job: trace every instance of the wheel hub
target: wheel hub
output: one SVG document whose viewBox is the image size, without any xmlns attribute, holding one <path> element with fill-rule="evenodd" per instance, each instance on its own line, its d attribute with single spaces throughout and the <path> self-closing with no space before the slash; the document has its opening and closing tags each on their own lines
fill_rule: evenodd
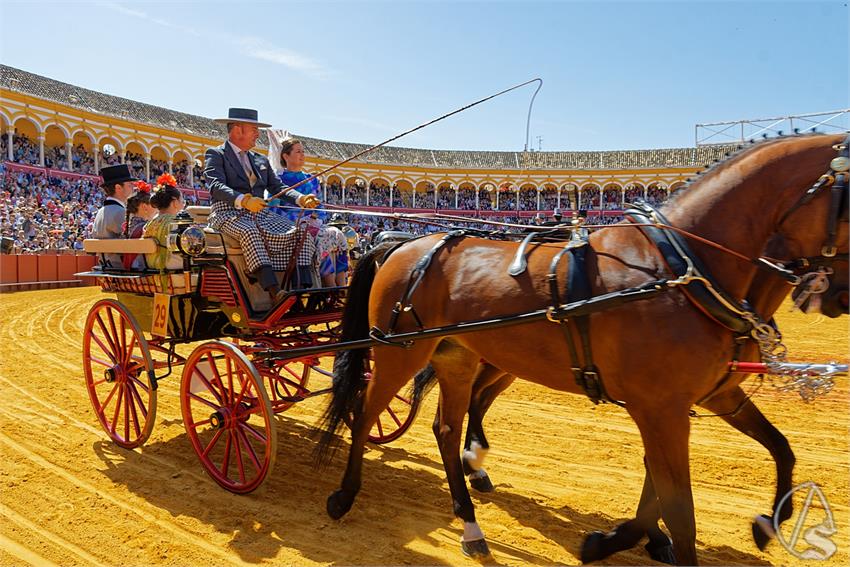
<svg viewBox="0 0 850 567">
<path fill-rule="evenodd" d="M 216 411 L 211 414 L 209 420 L 212 427 L 216 429 L 221 429 L 225 424 L 225 418 L 220 411 Z"/>
<path fill-rule="evenodd" d="M 104 378 L 107 383 L 112 383 L 119 379 L 122 374 L 117 366 L 113 366 L 104 370 Z"/>
</svg>

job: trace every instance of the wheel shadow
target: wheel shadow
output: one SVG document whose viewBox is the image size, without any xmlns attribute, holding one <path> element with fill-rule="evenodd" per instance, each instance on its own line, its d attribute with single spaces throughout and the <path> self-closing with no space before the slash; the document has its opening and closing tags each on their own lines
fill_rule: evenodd
<svg viewBox="0 0 850 567">
<path fill-rule="evenodd" d="M 107 441 L 93 443 L 93 450 L 105 465 L 104 475 L 154 506 L 167 512 L 182 529 L 193 531 L 194 522 L 185 522 L 180 518 L 194 518 L 225 537 L 219 539 L 202 529 L 198 535 L 223 544 L 245 561 L 260 562 L 275 559 L 284 547 L 306 561 L 333 564 L 381 564 L 444 565 L 455 564 L 464 559 L 457 544 L 457 555 L 444 562 L 439 556 L 411 549 L 445 548 L 447 537 L 457 543 L 462 529 L 453 518 L 441 463 L 413 454 L 398 446 L 385 445 L 368 449 L 363 471 L 364 487 L 352 511 L 340 521 L 330 520 L 325 511 L 326 497 L 337 488 L 342 474 L 348 441 L 344 441 L 332 464 L 326 470 L 317 470 L 311 460 L 315 442 L 310 425 L 278 414 L 276 418 L 278 446 L 275 467 L 260 488 L 248 495 L 235 495 L 218 486 L 203 470 L 181 425 L 173 424 L 167 427 L 170 438 L 161 441 L 153 440 L 135 452 L 124 450 Z M 527 563 L 547 563 L 546 558 L 512 549 L 512 554 Z M 419 467 L 403 466 L 415 462 Z"/>
</svg>

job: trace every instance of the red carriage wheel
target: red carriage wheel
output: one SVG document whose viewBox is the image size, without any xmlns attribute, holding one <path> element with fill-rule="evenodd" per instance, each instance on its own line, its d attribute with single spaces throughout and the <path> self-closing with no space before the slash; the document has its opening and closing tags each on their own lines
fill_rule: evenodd
<svg viewBox="0 0 850 567">
<path fill-rule="evenodd" d="M 377 421 L 370 431 L 368 439 L 373 444 L 383 444 L 391 442 L 402 436 L 410 427 L 415 419 L 418 408 L 418 403 L 413 401 L 412 394 L 405 388 L 396 393 L 388 406 L 379 416 Z M 365 377 L 367 381 L 372 377 L 368 372 Z"/>
<path fill-rule="evenodd" d="M 116 444 L 125 448 L 134 448 L 140 446 L 149 438 L 155 422 L 157 394 L 152 361 L 147 341 L 133 315 L 118 300 L 104 299 L 96 303 L 90 310 L 85 324 L 83 338 L 83 365 L 87 389 L 95 413 L 102 427 Z"/>
<path fill-rule="evenodd" d="M 186 361 L 181 381 L 180 393 L 182 414 L 187 434 L 206 472 L 222 487 L 234 493 L 247 494 L 260 486 L 274 465 L 276 450 L 276 437 L 272 409 L 261 378 L 257 370 L 244 354 L 233 344 L 220 341 L 212 341 L 197 347 Z"/>
<path fill-rule="evenodd" d="M 394 395 L 388 406 L 380 415 L 370 431 L 368 441 L 374 444 L 383 444 L 391 442 L 402 436 L 410 427 L 415 419 L 419 404 L 413 400 L 411 388 L 405 387 Z M 366 370 L 364 374 L 364 380 L 369 381 L 371 377 L 371 358 L 366 363 Z M 351 415 L 346 420 L 346 425 L 351 426 Z"/>
<path fill-rule="evenodd" d="M 314 359 L 300 360 L 276 362 L 271 365 L 263 365 L 257 368 L 265 380 L 267 385 L 271 404 L 274 412 L 278 413 L 286 410 L 293 405 L 300 395 L 308 393 L 307 388 L 311 375 L 318 362 Z"/>
</svg>

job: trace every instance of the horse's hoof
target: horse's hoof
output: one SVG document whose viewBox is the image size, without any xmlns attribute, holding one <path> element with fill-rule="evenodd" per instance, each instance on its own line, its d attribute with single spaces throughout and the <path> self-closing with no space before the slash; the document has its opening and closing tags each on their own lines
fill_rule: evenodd
<svg viewBox="0 0 850 567">
<path fill-rule="evenodd" d="M 461 541 L 463 554 L 474 559 L 482 559 L 487 557 L 491 554 L 485 539 L 477 539 L 479 540 Z"/>
<path fill-rule="evenodd" d="M 337 490 L 328 497 L 326 509 L 330 517 L 336 520 L 340 519 L 343 516 L 351 509 L 352 502 L 346 502 L 341 490 Z"/>
<path fill-rule="evenodd" d="M 594 531 L 587 535 L 585 538 L 581 548 L 580 557 L 581 562 L 585 564 L 601 559 L 607 556 L 601 551 L 601 543 L 604 539 L 606 534 L 600 531 Z"/>
<path fill-rule="evenodd" d="M 771 540 L 776 537 L 773 525 L 772 518 L 766 515 L 757 515 L 752 522 L 752 533 L 754 541 L 759 550 L 763 551 Z"/>
<path fill-rule="evenodd" d="M 469 478 L 470 486 L 477 491 L 483 493 L 488 493 L 494 491 L 494 486 L 486 473 L 484 473 L 483 476 L 478 477 L 472 476 Z"/>
<path fill-rule="evenodd" d="M 645 548 L 651 558 L 656 561 L 667 564 L 675 565 L 676 561 L 671 540 L 665 536 L 665 539 L 650 540 L 645 546 Z"/>
</svg>

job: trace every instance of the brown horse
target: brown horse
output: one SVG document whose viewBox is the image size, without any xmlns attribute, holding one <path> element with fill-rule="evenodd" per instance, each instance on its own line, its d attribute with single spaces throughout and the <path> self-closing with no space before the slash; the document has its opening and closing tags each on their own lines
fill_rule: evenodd
<svg viewBox="0 0 850 567">
<path fill-rule="evenodd" d="M 792 489 L 792 472 L 796 461 L 786 437 L 768 421 L 740 386 L 728 392 L 705 400 L 700 405 L 714 412 L 737 430 L 757 441 L 769 451 L 775 462 L 777 478 L 772 514 L 757 516 L 752 525 L 752 533 L 758 547 L 763 550 L 774 534 L 773 523 L 781 524 L 792 515 L 791 499 L 779 510 L 780 501 Z M 585 563 L 605 558 L 614 553 L 633 547 L 646 535 L 649 539 L 646 548 L 653 559 L 666 562 L 675 561 L 668 538 L 658 526 L 659 510 L 651 480 L 647 470 L 643 493 L 634 519 L 624 522 L 608 533 L 594 532 L 587 537 L 581 551 L 581 560 Z M 463 469 L 471 487 L 481 492 L 489 492 L 495 489 L 482 465 L 489 447 L 483 427 L 483 419 L 495 399 L 515 381 L 514 377 L 483 361 L 476 371 L 471 398 L 462 458 Z M 795 296 L 806 290 L 792 287 L 787 280 L 769 272 L 758 272 L 746 297 L 763 320 L 770 320 L 793 288 Z M 844 258 L 833 262 L 830 267 L 835 276 L 817 302 L 817 309 L 812 308 L 810 298 L 801 305 L 802 311 L 815 310 L 833 318 L 848 313 L 848 261 Z M 780 257 L 788 255 L 782 238 L 775 238 L 766 247 L 765 256 Z M 757 360 L 758 354 L 754 344 L 748 343 L 738 360 Z M 417 389 L 424 392 L 431 384 L 417 384 Z M 433 376 L 429 373 L 420 373 L 419 380 Z M 440 410 L 438 406 L 435 424 L 439 422 Z M 811 268 L 801 267 L 801 272 L 806 272 Z"/>
<path fill-rule="evenodd" d="M 689 409 L 707 395 L 725 396 L 736 390 L 742 377 L 719 384 L 734 350 L 733 332 L 718 324 L 690 301 L 688 292 L 680 288 L 650 300 L 634 302 L 591 315 L 593 354 L 610 398 L 622 401 L 641 432 L 649 473 L 662 518 L 670 530 L 678 562 L 696 564 L 694 513 L 688 462 Z M 328 514 L 337 519 L 349 510 L 361 485 L 363 447 L 374 422 L 396 392 L 430 361 L 440 385 L 441 416 L 435 429 L 453 500 L 455 514 L 464 521 L 463 549 L 474 556 L 489 553 L 465 483 L 459 454 L 462 422 L 469 406 L 474 370 L 482 357 L 504 372 L 556 389 L 581 394 L 576 382 L 557 370 L 573 366 L 560 331 L 544 320 L 513 328 L 478 331 L 445 338 L 420 339 L 406 348 L 381 344 L 374 347 L 373 375 L 365 389 L 362 374 L 366 348 L 338 355 L 334 390 L 327 413 L 328 434 L 324 436 L 319 455 L 326 455 L 334 433 L 349 413 L 355 412 L 348 464 L 340 489 L 328 498 Z M 782 235 L 788 247 L 789 258 L 816 256 L 829 239 L 830 191 L 807 192 L 828 169 L 840 137 L 807 136 L 766 141 L 734 156 L 701 177 L 664 209 L 671 225 L 714 242 L 745 257 L 756 258 L 773 235 Z M 419 317 L 400 317 L 394 331 L 403 332 L 544 309 L 551 303 L 545 276 L 559 245 L 542 245 L 529 254 L 527 273 L 516 278 L 506 274 L 517 244 L 469 237 L 452 240 L 437 253 L 412 299 Z M 379 250 L 362 263 L 352 283 L 343 324 L 343 340 L 369 338 L 369 326 L 389 330 L 393 309 L 403 296 L 416 264 L 442 237 L 431 236 L 403 244 L 375 273 L 374 262 Z M 619 227 L 595 232 L 590 239 L 588 271 L 593 295 L 639 286 L 670 274 L 658 249 L 638 227 Z M 719 286 L 734 298 L 744 298 L 751 285 L 756 268 L 734 255 L 697 241 L 692 247 Z M 837 234 L 840 250 L 847 251 L 847 223 L 841 222 Z"/>
</svg>

